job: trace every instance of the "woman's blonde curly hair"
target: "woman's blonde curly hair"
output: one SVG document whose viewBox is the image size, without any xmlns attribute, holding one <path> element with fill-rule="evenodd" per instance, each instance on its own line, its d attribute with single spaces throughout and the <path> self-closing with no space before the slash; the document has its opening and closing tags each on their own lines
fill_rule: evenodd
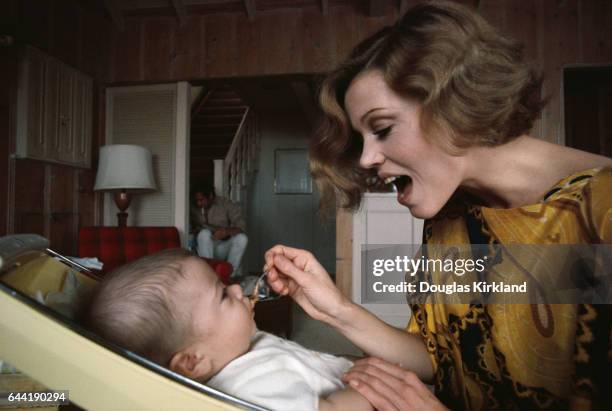
<svg viewBox="0 0 612 411">
<path fill-rule="evenodd" d="M 322 193 L 322 205 L 333 204 L 338 196 L 341 207 L 357 208 L 372 172 L 358 166 L 363 144 L 360 136 L 352 130 L 344 105 L 345 94 L 353 79 L 359 74 L 369 70 L 379 71 L 390 88 L 398 94 L 417 101 L 421 106 L 421 127 L 426 137 L 451 153 L 458 153 L 470 146 L 493 146 L 503 144 L 529 131 L 545 103 L 541 95 L 542 77 L 522 61 L 522 45 L 501 35 L 476 12 L 466 6 L 444 1 L 431 1 L 414 6 L 394 25 L 383 29 L 357 45 L 348 58 L 326 77 L 322 84 L 319 97 L 324 116 L 319 129 L 311 142 L 310 153 L 311 171 Z"/>
</svg>

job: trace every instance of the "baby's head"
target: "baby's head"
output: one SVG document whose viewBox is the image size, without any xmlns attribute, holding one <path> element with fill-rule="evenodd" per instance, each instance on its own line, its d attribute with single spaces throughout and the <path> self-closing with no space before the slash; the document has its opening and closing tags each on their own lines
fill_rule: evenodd
<svg viewBox="0 0 612 411">
<path fill-rule="evenodd" d="M 181 249 L 171 249 L 147 256 L 116 269 L 99 285 L 88 307 L 85 320 L 87 326 L 103 337 L 125 348 L 190 378 L 203 381 L 215 374 L 232 360 L 248 351 L 251 337 L 255 330 L 252 304 L 238 285 L 226 287 L 220 282 L 211 267 L 203 260 Z"/>
</svg>

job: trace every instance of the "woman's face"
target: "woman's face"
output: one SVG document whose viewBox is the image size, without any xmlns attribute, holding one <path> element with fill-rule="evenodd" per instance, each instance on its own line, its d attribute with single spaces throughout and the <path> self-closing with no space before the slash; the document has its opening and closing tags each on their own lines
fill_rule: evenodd
<svg viewBox="0 0 612 411">
<path fill-rule="evenodd" d="M 345 106 L 353 128 L 363 137 L 363 150 L 360 160 L 361 167 L 376 169 L 378 176 L 383 180 L 395 178 L 394 183 L 398 189 L 398 202 L 408 208 L 416 218 L 430 218 L 437 214 L 461 183 L 465 171 L 463 157 L 451 155 L 433 143 L 423 133 L 420 126 L 420 105 L 416 102 L 401 97 L 388 87 L 380 71 L 366 71 L 357 76 L 350 85 L 345 96 Z"/>
</svg>

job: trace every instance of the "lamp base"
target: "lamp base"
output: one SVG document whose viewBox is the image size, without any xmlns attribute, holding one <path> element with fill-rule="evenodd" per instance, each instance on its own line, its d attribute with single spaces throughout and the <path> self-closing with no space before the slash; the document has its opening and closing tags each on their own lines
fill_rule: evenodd
<svg viewBox="0 0 612 411">
<path fill-rule="evenodd" d="M 118 221 L 118 227 L 127 227 L 127 222 L 128 214 L 126 211 L 129 206 L 131 202 L 131 195 L 126 190 L 122 190 L 114 193 L 114 200 L 117 207 L 120 211 L 117 215 Z"/>
<path fill-rule="evenodd" d="M 117 212 L 118 223 L 118 227 L 122 228 L 127 227 L 127 223 L 128 213 L 126 212 L 119 212 L 118 214 Z"/>
</svg>

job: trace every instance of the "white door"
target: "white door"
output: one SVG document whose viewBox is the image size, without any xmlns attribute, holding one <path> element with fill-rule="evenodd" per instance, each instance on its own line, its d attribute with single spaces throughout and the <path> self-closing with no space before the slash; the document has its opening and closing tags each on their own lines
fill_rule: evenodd
<svg viewBox="0 0 612 411">
<path fill-rule="evenodd" d="M 352 263 L 353 271 L 353 288 L 352 293 L 354 302 L 358 303 L 384 321 L 396 327 L 404 328 L 407 324 L 411 314 L 408 304 L 368 304 L 362 302 L 362 286 L 361 257 L 362 245 L 373 244 L 405 245 L 412 244 L 420 244 L 422 240 L 423 220 L 413 218 L 408 209 L 397 202 L 397 193 L 366 193 L 360 210 L 354 215 L 353 226 L 353 259 Z"/>
</svg>

